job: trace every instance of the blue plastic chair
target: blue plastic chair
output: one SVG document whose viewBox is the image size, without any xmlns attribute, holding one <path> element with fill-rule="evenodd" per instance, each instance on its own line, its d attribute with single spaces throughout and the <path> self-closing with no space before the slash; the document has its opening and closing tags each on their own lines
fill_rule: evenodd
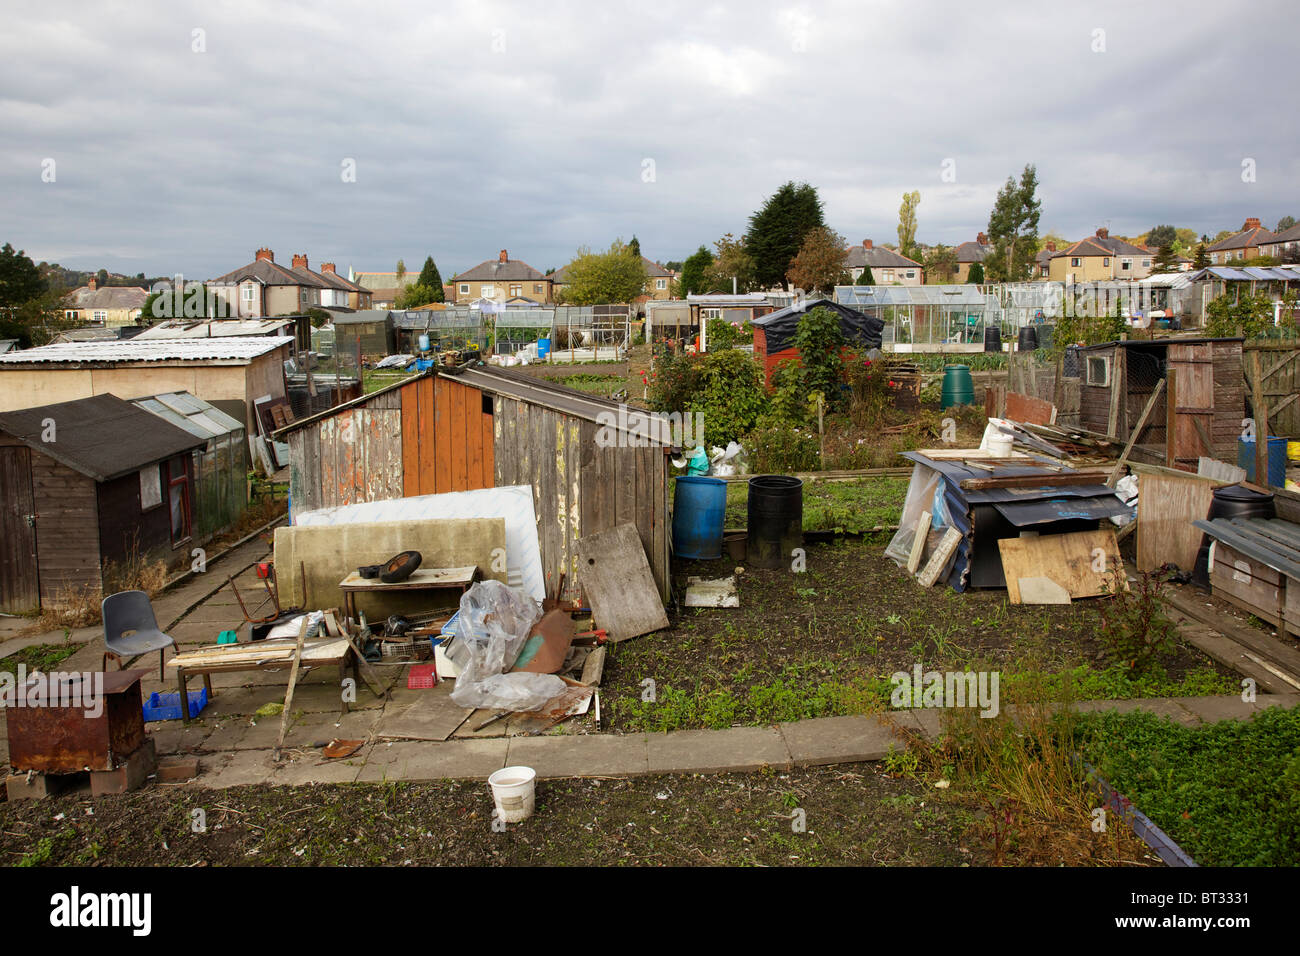
<svg viewBox="0 0 1300 956">
<path fill-rule="evenodd" d="M 110 657 L 118 661 L 119 668 L 124 668 L 123 659 L 128 658 L 127 664 L 139 656 L 156 650 L 160 652 L 160 680 L 163 679 L 165 651 L 168 646 L 174 646 L 174 639 L 160 630 L 148 595 L 140 589 L 115 593 L 103 599 L 101 607 L 106 648 L 102 666 L 105 671 Z"/>
</svg>

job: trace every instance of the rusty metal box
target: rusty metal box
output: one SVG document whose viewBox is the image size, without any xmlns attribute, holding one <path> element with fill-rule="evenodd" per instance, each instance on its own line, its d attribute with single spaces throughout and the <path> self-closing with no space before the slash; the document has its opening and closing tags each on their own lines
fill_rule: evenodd
<svg viewBox="0 0 1300 956">
<path fill-rule="evenodd" d="M 99 711 L 91 717 L 83 703 L 71 706 L 10 706 L 5 708 L 10 766 L 18 772 L 71 773 L 87 770 L 109 771 L 122 764 L 146 740 L 140 681 L 146 670 L 104 672 L 102 705 L 89 709 Z M 15 690 L 25 699 L 35 680 L 47 681 L 50 698 L 70 702 L 74 683 L 96 675 L 72 673 L 55 675 L 32 675 L 25 686 Z"/>
</svg>

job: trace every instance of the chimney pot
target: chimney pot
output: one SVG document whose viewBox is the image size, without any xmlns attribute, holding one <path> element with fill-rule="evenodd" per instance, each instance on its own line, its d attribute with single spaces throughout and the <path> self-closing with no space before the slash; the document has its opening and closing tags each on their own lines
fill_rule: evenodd
<svg viewBox="0 0 1300 956">
<path fill-rule="evenodd" d="M 88 282 L 88 288 L 93 291 L 98 288 L 98 279 L 92 276 Z"/>
<path fill-rule="evenodd" d="M 872 240 L 868 239 L 863 240 L 863 245 L 864 249 L 869 250 L 873 248 Z"/>
<path fill-rule="evenodd" d="M 1245 224 L 1243 226 L 1243 231 L 1260 228 L 1261 226 L 1259 218 L 1255 217 L 1246 218 Z"/>
<path fill-rule="evenodd" d="M 1057 251 L 1057 245 L 1055 241 L 1048 241 L 1046 244 L 1046 251 L 1053 252 Z"/>
<path fill-rule="evenodd" d="M 257 249 L 255 256 L 255 261 L 259 261 L 264 260 L 274 262 L 274 256 L 272 250 L 266 247 Z"/>
<path fill-rule="evenodd" d="M 506 263 L 508 260 L 508 252 L 506 249 L 502 249 L 499 254 L 499 263 Z"/>
<path fill-rule="evenodd" d="M 307 269 L 308 267 L 308 260 L 305 254 L 294 254 L 292 258 L 292 267 L 296 269 L 298 268 Z"/>
<path fill-rule="evenodd" d="M 1096 234 L 1097 238 L 1108 238 L 1108 229 L 1104 227 L 1097 229 Z"/>
<path fill-rule="evenodd" d="M 988 245 L 988 235 L 984 232 L 979 232 L 977 236 L 977 244 L 982 245 Z"/>
<path fill-rule="evenodd" d="M 326 262 L 321 264 L 321 271 L 336 275 L 336 264 L 332 262 Z"/>
</svg>

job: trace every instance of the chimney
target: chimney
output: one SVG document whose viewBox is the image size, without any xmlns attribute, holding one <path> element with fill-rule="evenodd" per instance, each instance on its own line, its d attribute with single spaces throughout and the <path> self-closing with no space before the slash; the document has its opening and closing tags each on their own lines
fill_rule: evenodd
<svg viewBox="0 0 1300 956">
<path fill-rule="evenodd" d="M 987 234 L 983 232 L 979 232 L 977 236 L 977 244 L 982 245 L 988 245 L 988 238 Z"/>
<path fill-rule="evenodd" d="M 294 254 L 292 258 L 292 268 L 297 269 L 308 269 L 308 260 L 305 254 Z"/>
<path fill-rule="evenodd" d="M 336 264 L 332 262 L 326 262 L 321 264 L 320 269 L 322 273 L 336 274 Z"/>
<path fill-rule="evenodd" d="M 504 263 L 508 262 L 508 252 L 506 249 L 502 249 L 499 254 L 499 263 Z"/>
<path fill-rule="evenodd" d="M 1243 226 L 1243 231 L 1262 228 L 1259 218 L 1255 217 L 1247 218 Z"/>
<path fill-rule="evenodd" d="M 873 246 L 872 240 L 866 238 L 863 242 L 863 248 L 866 250 L 872 250 Z"/>
<path fill-rule="evenodd" d="M 1048 241 L 1045 247 L 1047 252 L 1053 252 L 1053 253 L 1057 251 L 1057 246 L 1055 241 Z"/>
<path fill-rule="evenodd" d="M 88 281 L 88 288 L 93 291 L 98 289 L 98 283 L 97 278 L 92 276 Z"/>
<path fill-rule="evenodd" d="M 268 248 L 259 248 L 256 252 L 255 257 L 255 261 L 259 261 L 264 260 L 274 262 L 274 253 Z"/>
<path fill-rule="evenodd" d="M 1096 236 L 1103 239 L 1108 238 L 1108 229 L 1104 227 L 1096 229 Z"/>
</svg>

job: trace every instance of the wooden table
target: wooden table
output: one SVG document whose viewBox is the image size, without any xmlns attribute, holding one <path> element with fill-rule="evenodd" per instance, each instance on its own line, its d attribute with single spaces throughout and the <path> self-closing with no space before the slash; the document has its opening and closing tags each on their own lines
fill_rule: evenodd
<svg viewBox="0 0 1300 956">
<path fill-rule="evenodd" d="M 166 662 L 166 667 L 175 669 L 184 723 L 189 724 L 187 681 L 190 676 L 202 675 L 210 697 L 214 696 L 209 675 L 213 673 L 260 670 L 292 667 L 297 640 L 277 639 L 229 645 L 211 645 L 177 655 Z M 360 683 L 359 664 L 347 638 L 323 638 L 304 642 L 301 667 L 338 666 L 341 678 L 350 661 L 354 678 Z M 346 697 L 340 693 L 342 712 L 349 710 Z"/>
<path fill-rule="evenodd" d="M 377 578 L 364 578 L 357 572 L 352 572 L 340 582 L 339 587 L 344 596 L 344 614 L 354 620 L 358 619 L 355 604 L 355 596 L 358 592 L 367 593 L 390 591 L 457 589 L 461 595 L 482 576 L 478 566 L 465 566 L 461 567 L 419 569 L 401 582 L 386 583 Z"/>
</svg>

